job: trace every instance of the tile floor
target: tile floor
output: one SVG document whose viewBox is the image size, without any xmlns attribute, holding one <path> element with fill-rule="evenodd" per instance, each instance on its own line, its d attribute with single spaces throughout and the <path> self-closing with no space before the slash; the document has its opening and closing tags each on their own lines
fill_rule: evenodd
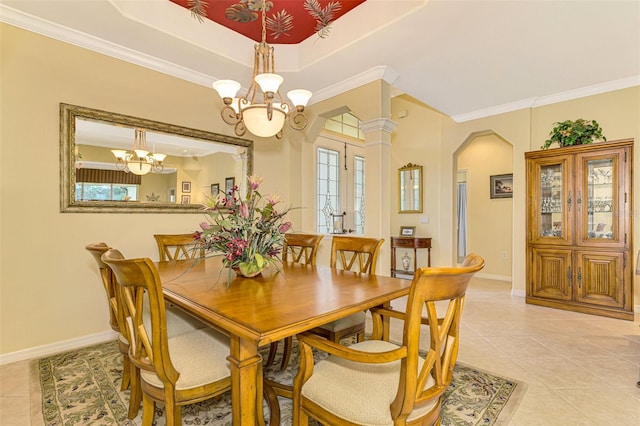
<svg viewBox="0 0 640 426">
<path fill-rule="evenodd" d="M 635 386 L 640 377 L 640 315 L 632 322 L 527 305 L 523 298 L 510 296 L 510 283 L 475 278 L 469 288 L 464 313 L 459 361 L 475 367 L 527 383 L 525 394 L 508 424 L 527 426 L 541 425 L 628 426 L 640 426 L 640 388 Z M 23 426 L 40 424 L 41 420 L 36 416 L 32 419 L 30 413 L 28 360 L 0 366 L 0 426 Z"/>
</svg>

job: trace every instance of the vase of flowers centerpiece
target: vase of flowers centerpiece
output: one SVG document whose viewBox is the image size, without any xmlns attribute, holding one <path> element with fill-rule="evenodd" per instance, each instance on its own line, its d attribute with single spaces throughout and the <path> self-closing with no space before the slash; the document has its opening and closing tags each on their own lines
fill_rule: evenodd
<svg viewBox="0 0 640 426">
<path fill-rule="evenodd" d="M 205 205 L 207 221 L 200 223 L 201 231 L 197 231 L 197 238 L 203 246 L 206 252 L 220 253 L 224 256 L 223 265 L 229 269 L 229 283 L 231 276 L 231 270 L 244 277 L 256 277 L 270 264 L 276 264 L 279 260 L 278 256 L 281 252 L 284 240 L 284 235 L 291 227 L 291 223 L 284 219 L 290 208 L 278 210 L 276 206 L 282 201 L 279 197 L 271 195 L 263 198 L 258 190 L 263 181 L 261 177 L 249 176 L 248 180 L 247 193 L 243 198 L 237 185 L 226 193 L 220 193 L 214 198 L 208 199 Z"/>
</svg>

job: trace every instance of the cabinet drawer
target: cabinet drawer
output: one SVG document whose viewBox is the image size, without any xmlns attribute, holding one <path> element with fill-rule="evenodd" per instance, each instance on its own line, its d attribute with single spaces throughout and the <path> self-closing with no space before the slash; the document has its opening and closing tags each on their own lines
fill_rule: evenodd
<svg viewBox="0 0 640 426">
<path fill-rule="evenodd" d="M 394 238 L 392 241 L 392 245 L 393 247 L 406 248 L 412 248 L 415 246 L 415 242 L 414 238 Z"/>
</svg>

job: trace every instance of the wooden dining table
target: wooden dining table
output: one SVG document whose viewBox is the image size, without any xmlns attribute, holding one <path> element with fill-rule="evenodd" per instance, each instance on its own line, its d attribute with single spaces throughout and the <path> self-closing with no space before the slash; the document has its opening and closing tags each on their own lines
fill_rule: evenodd
<svg viewBox="0 0 640 426">
<path fill-rule="evenodd" d="M 245 425 L 263 424 L 262 403 L 263 380 L 262 375 L 262 358 L 259 352 L 260 347 L 354 313 L 385 304 L 392 300 L 408 294 L 411 282 L 402 279 L 292 263 L 285 263 L 277 268 L 271 267 L 260 276 L 251 279 L 236 276 L 233 272 L 229 281 L 228 269 L 223 268 L 221 255 L 197 260 L 168 261 L 156 263 L 162 284 L 165 300 L 175 305 L 204 322 L 230 335 L 230 353 L 228 359 L 231 372 L 231 388 L 233 425 Z"/>
</svg>

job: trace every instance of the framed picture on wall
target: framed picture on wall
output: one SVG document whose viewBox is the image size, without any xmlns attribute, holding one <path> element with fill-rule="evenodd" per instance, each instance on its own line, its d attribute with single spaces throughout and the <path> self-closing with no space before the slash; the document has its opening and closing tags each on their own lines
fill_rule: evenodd
<svg viewBox="0 0 640 426">
<path fill-rule="evenodd" d="M 182 192 L 186 193 L 190 193 L 191 191 L 191 182 L 189 181 L 183 181 L 182 184 Z"/>
<path fill-rule="evenodd" d="M 499 198 L 512 198 L 513 184 L 513 174 L 503 174 L 501 175 L 494 175 L 490 176 L 490 199 Z"/>
<path fill-rule="evenodd" d="M 181 200 L 181 204 L 190 204 L 190 195 L 182 195 Z"/>
<path fill-rule="evenodd" d="M 415 235 L 415 231 L 416 227 L 414 226 L 401 226 L 400 231 L 400 236 L 405 237 L 414 237 Z"/>
<path fill-rule="evenodd" d="M 225 193 L 227 193 L 227 194 L 234 188 L 235 184 L 235 177 L 229 177 L 225 178 Z"/>
<path fill-rule="evenodd" d="M 219 191 L 219 184 L 217 183 L 213 184 L 211 184 L 210 191 L 212 197 L 216 197 L 218 195 Z"/>
</svg>

